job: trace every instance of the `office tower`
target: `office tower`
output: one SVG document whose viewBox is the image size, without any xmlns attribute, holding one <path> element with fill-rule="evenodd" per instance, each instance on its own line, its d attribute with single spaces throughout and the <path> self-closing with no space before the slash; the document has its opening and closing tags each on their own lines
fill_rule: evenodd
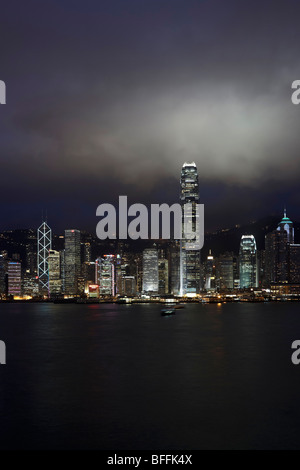
<svg viewBox="0 0 300 470">
<path fill-rule="evenodd" d="M 162 295 L 168 294 L 169 290 L 169 271 L 168 260 L 161 257 L 158 261 L 158 292 L 161 296 Z"/>
<path fill-rule="evenodd" d="M 91 262 L 91 244 L 88 242 L 84 242 L 86 243 L 81 243 L 81 249 L 82 253 L 81 256 L 83 263 L 87 263 Z"/>
<path fill-rule="evenodd" d="M 6 293 L 6 278 L 7 266 L 7 262 L 6 258 L 2 255 L 0 255 L 0 296 L 4 296 Z"/>
<path fill-rule="evenodd" d="M 200 291 L 200 249 L 192 249 L 192 246 L 196 247 L 195 240 L 189 240 L 184 237 L 184 226 L 183 228 L 183 237 L 181 241 L 180 256 L 180 295 L 197 295 Z M 180 183 L 181 187 L 180 200 L 182 207 L 182 212 L 184 216 L 184 207 L 186 203 L 191 205 L 190 211 L 186 211 L 186 221 L 190 231 L 196 232 L 196 209 L 199 202 L 199 193 L 198 176 L 196 164 L 194 162 L 190 163 L 184 163 L 181 173 L 181 178 Z"/>
<path fill-rule="evenodd" d="M 8 295 L 17 296 L 21 296 L 21 263 L 19 262 L 10 261 L 9 263 L 8 261 Z"/>
<path fill-rule="evenodd" d="M 239 255 L 240 273 L 240 289 L 246 288 L 257 287 L 257 253 L 255 237 L 252 235 L 242 235 L 240 245 Z"/>
<path fill-rule="evenodd" d="M 178 240 L 170 241 L 169 258 L 169 266 L 170 286 L 170 290 L 171 294 L 176 295 L 180 295 L 180 244 L 181 244 Z"/>
<path fill-rule="evenodd" d="M 294 230 L 293 223 L 286 215 L 286 209 L 284 215 L 276 230 L 267 234 L 265 237 L 265 281 L 267 285 L 274 283 L 288 283 L 289 279 L 289 245 L 294 244 Z"/>
<path fill-rule="evenodd" d="M 53 297 L 57 296 L 61 293 L 61 289 L 60 266 L 60 252 L 54 250 L 50 250 L 49 253 L 48 261 L 49 273 L 49 293 L 51 297 Z"/>
<path fill-rule="evenodd" d="M 60 270 L 61 288 L 61 292 L 64 293 L 65 293 L 65 249 L 64 249 L 60 251 Z"/>
<path fill-rule="evenodd" d="M 45 221 L 43 222 L 37 231 L 37 265 L 38 271 L 37 273 L 39 281 L 40 290 L 41 294 L 48 295 L 49 287 L 48 264 L 48 259 L 49 251 L 52 247 L 52 233 L 50 228 Z"/>
<path fill-rule="evenodd" d="M 261 250 L 259 251 L 258 252 L 258 286 L 261 287 L 267 287 L 265 275 L 265 250 Z"/>
<path fill-rule="evenodd" d="M 28 231 L 26 243 L 26 272 L 30 273 L 31 275 L 36 276 L 37 274 L 37 244 L 36 231 L 30 229 Z"/>
<path fill-rule="evenodd" d="M 125 276 L 122 278 L 122 282 L 123 286 L 122 287 L 123 295 L 129 296 L 133 296 L 136 295 L 136 281 L 134 276 Z"/>
<path fill-rule="evenodd" d="M 233 255 L 229 253 L 224 253 L 223 255 L 219 256 L 218 261 L 218 270 L 219 286 L 221 290 L 233 289 L 234 285 L 233 264 Z"/>
<path fill-rule="evenodd" d="M 123 293 L 123 286 L 122 281 L 123 277 L 122 268 L 122 259 L 120 254 L 118 254 L 116 255 L 115 264 L 115 268 L 116 288 L 116 295 L 122 295 Z"/>
<path fill-rule="evenodd" d="M 73 229 L 71 230 L 65 230 L 65 243 L 64 266 L 64 291 L 66 295 L 78 295 L 78 281 L 80 274 L 81 267 L 80 250 L 80 231 Z"/>
<path fill-rule="evenodd" d="M 294 243 L 294 231 L 293 222 L 287 217 L 286 213 L 286 209 L 284 209 L 284 215 L 277 228 L 277 231 L 281 231 L 281 232 L 285 231 L 286 233 L 287 243 L 292 244 Z"/>
<path fill-rule="evenodd" d="M 210 248 L 205 265 L 205 282 L 204 287 L 206 291 L 215 290 L 216 288 L 216 275 L 215 262 Z"/>
<path fill-rule="evenodd" d="M 300 284 L 300 244 L 293 244 L 289 245 L 289 282 L 292 284 Z"/>
<path fill-rule="evenodd" d="M 158 294 L 158 254 L 157 249 L 153 247 L 153 248 L 144 249 L 143 254 L 143 293 L 151 293 Z"/>
<path fill-rule="evenodd" d="M 115 270 L 114 255 L 104 255 L 103 258 L 99 257 L 96 261 L 96 284 L 99 285 L 99 291 L 100 295 L 111 296 L 115 296 Z"/>
<path fill-rule="evenodd" d="M 34 297 L 38 297 L 39 295 L 39 281 L 38 277 L 33 275 L 28 272 L 25 272 L 23 276 L 22 284 L 23 288 L 23 295 L 28 296 Z"/>
</svg>

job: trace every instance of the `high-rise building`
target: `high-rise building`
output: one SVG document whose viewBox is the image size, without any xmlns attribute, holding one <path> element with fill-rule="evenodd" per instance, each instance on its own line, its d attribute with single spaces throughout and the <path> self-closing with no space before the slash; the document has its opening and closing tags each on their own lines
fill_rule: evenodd
<svg viewBox="0 0 300 470">
<path fill-rule="evenodd" d="M 258 282 L 257 281 L 258 274 L 257 269 L 257 251 L 255 237 L 252 235 L 242 235 L 240 245 L 239 257 L 240 273 L 240 289 L 246 288 L 257 287 Z"/>
<path fill-rule="evenodd" d="M 151 293 L 158 294 L 158 253 L 157 249 L 153 247 L 154 248 L 148 248 L 143 251 L 143 293 Z"/>
<path fill-rule="evenodd" d="M 56 296 L 60 294 L 61 293 L 61 289 L 60 266 L 60 251 L 50 250 L 49 253 L 48 261 L 49 273 L 49 293 L 51 297 Z"/>
<path fill-rule="evenodd" d="M 52 247 L 52 233 L 50 228 L 46 222 L 43 222 L 37 231 L 37 261 L 38 273 L 37 273 L 39 281 L 40 289 L 41 294 L 48 295 L 49 289 L 48 259 L 49 253 Z"/>
<path fill-rule="evenodd" d="M 99 291 L 100 295 L 111 296 L 115 296 L 115 264 L 114 255 L 104 255 L 103 258 L 99 257 L 96 261 L 96 284 L 99 285 Z"/>
<path fill-rule="evenodd" d="M 265 281 L 266 285 L 270 285 L 272 283 L 289 283 L 289 245 L 294 244 L 294 230 L 293 223 L 286 215 L 286 209 L 284 215 L 276 230 L 267 234 L 265 238 Z"/>
<path fill-rule="evenodd" d="M 170 241 L 169 248 L 169 266 L 170 288 L 170 293 L 174 295 L 180 295 L 180 243 L 178 240 Z"/>
<path fill-rule="evenodd" d="M 183 228 L 183 237 L 181 241 L 180 254 L 180 295 L 197 295 L 200 291 L 200 249 L 192 249 L 194 241 L 184 238 L 184 226 Z M 180 199 L 182 207 L 182 211 L 184 216 L 184 208 L 185 204 L 190 204 L 190 209 L 185 214 L 186 224 L 189 228 L 189 232 L 196 232 L 197 225 L 197 205 L 199 202 L 199 193 L 198 174 L 196 165 L 193 161 L 192 163 L 184 163 L 181 173 L 181 178 L 180 182 L 181 188 Z"/>
<path fill-rule="evenodd" d="M 219 286 L 221 290 L 233 289 L 234 285 L 233 262 L 233 255 L 229 253 L 224 253 L 223 255 L 219 256 L 218 261 L 218 272 Z"/>
<path fill-rule="evenodd" d="M 124 276 L 122 279 L 122 285 L 123 283 L 122 290 L 123 294 L 127 296 L 134 296 L 136 293 L 136 281 L 134 276 Z"/>
<path fill-rule="evenodd" d="M 169 271 L 168 260 L 161 257 L 158 261 L 158 293 L 161 295 L 168 294 L 169 290 Z"/>
<path fill-rule="evenodd" d="M 289 283 L 294 284 L 300 284 L 300 244 L 290 244 L 289 247 Z"/>
<path fill-rule="evenodd" d="M 282 219 L 277 228 L 277 231 L 281 231 L 281 232 L 285 231 L 287 235 L 287 243 L 292 244 L 294 243 L 294 229 L 293 222 L 287 217 L 286 213 L 286 209 L 284 209 L 284 215 Z"/>
<path fill-rule="evenodd" d="M 216 270 L 214 258 L 210 248 L 207 258 L 204 271 L 205 271 L 205 282 L 204 287 L 206 291 L 215 290 L 216 288 Z"/>
<path fill-rule="evenodd" d="M 78 280 L 80 276 L 81 267 L 80 250 L 80 231 L 75 229 L 65 230 L 65 243 L 64 266 L 64 291 L 66 295 L 78 295 Z"/>
<path fill-rule="evenodd" d="M 8 295 L 17 296 L 21 296 L 21 263 L 19 262 L 10 261 L 9 263 L 8 261 Z"/>
<path fill-rule="evenodd" d="M 33 275 L 28 272 L 24 272 L 22 283 L 23 287 L 23 295 L 28 296 L 34 297 L 38 297 L 39 295 L 39 282 L 38 277 Z"/>
</svg>

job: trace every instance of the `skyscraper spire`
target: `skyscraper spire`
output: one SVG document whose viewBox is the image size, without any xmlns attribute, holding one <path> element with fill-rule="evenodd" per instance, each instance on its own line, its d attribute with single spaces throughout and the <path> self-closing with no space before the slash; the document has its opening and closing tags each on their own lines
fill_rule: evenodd
<svg viewBox="0 0 300 470">
<path fill-rule="evenodd" d="M 286 204 L 284 207 L 284 218 L 288 217 L 286 215 Z"/>
</svg>

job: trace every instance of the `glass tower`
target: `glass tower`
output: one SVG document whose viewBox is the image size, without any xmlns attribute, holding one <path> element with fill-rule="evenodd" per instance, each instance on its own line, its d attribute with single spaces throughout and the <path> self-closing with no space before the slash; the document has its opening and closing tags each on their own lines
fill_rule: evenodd
<svg viewBox="0 0 300 470">
<path fill-rule="evenodd" d="M 45 221 L 43 222 L 37 231 L 37 255 L 38 275 L 40 291 L 43 294 L 49 294 L 49 277 L 48 260 L 49 252 L 52 247 L 52 233 L 50 228 Z"/>
<path fill-rule="evenodd" d="M 80 235 L 80 231 L 72 229 L 73 230 L 65 230 L 65 241 L 64 264 L 64 288 L 65 294 L 70 295 L 78 295 L 78 278 L 80 277 L 81 265 L 81 259 L 80 254 L 81 250 Z"/>
<path fill-rule="evenodd" d="M 180 245 L 180 295 L 195 295 L 200 293 L 200 249 L 193 250 L 190 247 L 194 241 L 184 238 L 184 227 L 182 233 L 183 233 Z M 184 216 L 184 204 L 190 204 L 190 208 L 186 214 L 186 222 L 192 232 L 196 232 L 196 209 L 199 202 L 199 193 L 198 174 L 196 165 L 193 161 L 192 163 L 184 163 L 182 168 L 180 184 L 181 188 L 180 196 L 180 200 L 182 207 L 182 212 Z"/>
<path fill-rule="evenodd" d="M 239 254 L 240 268 L 240 289 L 246 288 L 257 287 L 257 273 L 258 275 L 257 266 L 257 251 L 255 237 L 252 235 L 243 235 L 241 239 L 240 246 Z"/>
<path fill-rule="evenodd" d="M 158 252 L 156 248 L 151 248 L 143 250 L 143 293 L 158 293 L 159 280 L 158 271 Z"/>
<path fill-rule="evenodd" d="M 104 258 L 99 257 L 96 261 L 96 284 L 99 285 L 99 291 L 100 295 L 104 295 L 113 296 L 115 295 L 115 255 L 104 255 Z"/>
<path fill-rule="evenodd" d="M 49 269 L 49 292 L 50 296 L 54 296 L 59 294 L 61 293 L 61 289 L 60 266 L 60 252 L 54 250 L 50 250 L 49 253 L 48 263 Z"/>
</svg>

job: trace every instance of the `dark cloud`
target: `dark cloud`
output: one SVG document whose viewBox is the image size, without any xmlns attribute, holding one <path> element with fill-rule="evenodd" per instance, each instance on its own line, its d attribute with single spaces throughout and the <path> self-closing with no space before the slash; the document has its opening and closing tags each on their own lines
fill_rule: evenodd
<svg viewBox="0 0 300 470">
<path fill-rule="evenodd" d="M 170 202 L 177 199 L 181 164 L 187 160 L 195 160 L 199 169 L 201 200 L 205 203 L 208 227 L 229 226 L 240 220 L 249 220 L 281 209 L 282 204 L 289 203 L 295 219 L 300 216 L 297 184 L 300 171 L 299 132 L 300 108 L 291 103 L 291 82 L 300 78 L 300 66 L 298 58 L 300 4 L 297 0 L 279 1 L 164 0 L 56 1 L 12 1 L 2 9 L 0 35 L 1 77 L 7 84 L 7 105 L 0 107 L 1 145 L 1 179 L 2 229 L 22 224 L 28 226 L 39 219 L 41 207 L 47 206 L 55 227 L 61 228 L 66 224 L 93 227 L 95 210 L 99 203 L 116 201 L 118 194 L 128 194 L 134 202 Z"/>
</svg>

